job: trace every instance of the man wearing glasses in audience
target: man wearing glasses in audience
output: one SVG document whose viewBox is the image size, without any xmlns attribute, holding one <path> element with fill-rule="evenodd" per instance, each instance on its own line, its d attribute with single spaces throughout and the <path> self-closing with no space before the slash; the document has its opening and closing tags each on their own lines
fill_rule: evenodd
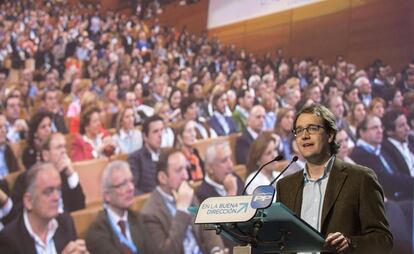
<svg viewBox="0 0 414 254">
<path fill-rule="evenodd" d="M 342 161 L 335 156 L 338 150 L 338 146 L 335 141 L 337 130 L 334 115 L 324 106 L 314 104 L 304 108 L 295 116 L 293 132 L 298 146 L 299 151 L 306 161 L 305 168 L 301 171 L 288 176 L 280 180 L 277 185 L 277 200 L 285 205 L 322 234 L 325 238 L 325 247 L 331 251 L 342 253 L 387 253 L 392 249 L 393 240 L 384 211 L 383 192 L 375 174 L 371 169 L 357 165 L 353 165 Z"/>
<path fill-rule="evenodd" d="M 129 209 L 133 203 L 134 197 L 134 180 L 128 163 L 121 161 L 113 161 L 108 164 L 104 170 L 102 176 L 102 185 L 104 205 L 104 209 L 98 215 L 95 221 L 90 227 L 86 237 L 86 244 L 91 253 L 120 253 L 127 254 L 138 253 L 142 254 L 149 253 L 146 244 L 148 244 L 147 234 L 142 221 L 140 214 L 135 213 Z"/>
</svg>

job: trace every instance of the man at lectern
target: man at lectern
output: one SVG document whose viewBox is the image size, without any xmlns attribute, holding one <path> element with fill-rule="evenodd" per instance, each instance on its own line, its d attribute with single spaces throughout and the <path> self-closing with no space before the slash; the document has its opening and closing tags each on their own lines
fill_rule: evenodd
<svg viewBox="0 0 414 254">
<path fill-rule="evenodd" d="M 309 224 L 324 235 L 327 247 L 335 250 L 340 253 L 388 253 L 392 249 L 393 239 L 384 211 L 384 197 L 382 189 L 373 170 L 363 166 L 350 164 L 338 159 L 335 155 L 338 149 L 335 139 L 337 131 L 334 115 L 326 108 L 320 105 L 310 105 L 300 110 L 294 119 L 293 131 L 300 153 L 306 160 L 305 169 L 282 179 L 277 183 L 277 200 L 285 205 Z"/>
</svg>

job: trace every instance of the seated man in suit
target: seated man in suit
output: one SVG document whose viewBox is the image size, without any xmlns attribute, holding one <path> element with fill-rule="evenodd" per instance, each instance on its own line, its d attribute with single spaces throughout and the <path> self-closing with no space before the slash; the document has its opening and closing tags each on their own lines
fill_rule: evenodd
<svg viewBox="0 0 414 254">
<path fill-rule="evenodd" d="M 393 238 L 384 211 L 384 197 L 382 189 L 377 180 L 375 173 L 369 168 L 344 162 L 335 156 L 339 148 L 336 142 L 337 129 L 334 116 L 326 107 L 316 104 L 302 108 L 296 115 L 293 126 L 293 131 L 299 151 L 306 161 L 304 169 L 280 179 L 277 185 L 277 200 L 285 205 L 323 235 L 325 239 L 326 247 L 336 253 L 389 253 L 393 244 Z"/>
<path fill-rule="evenodd" d="M 196 195 L 201 202 L 210 197 L 227 196 L 241 195 L 244 188 L 244 183 L 240 177 L 233 172 L 234 168 L 232 158 L 232 152 L 229 143 L 226 141 L 216 141 L 208 146 L 205 153 L 205 168 L 207 173 L 201 185 L 196 189 Z M 223 239 L 225 246 L 231 249 L 236 245 L 233 242 L 224 237 L 221 239 Z"/>
<path fill-rule="evenodd" d="M 87 249 L 92 253 L 121 253 L 125 254 L 132 253 L 140 253 L 142 254 L 149 253 L 145 245 L 148 244 L 141 216 L 137 214 L 129 209 L 133 202 L 134 194 L 134 180 L 128 163 L 121 161 L 111 161 L 105 168 L 102 174 L 102 185 L 104 205 L 104 209 L 98 215 L 96 219 L 90 227 L 87 234 L 86 239 Z"/>
<path fill-rule="evenodd" d="M 128 156 L 128 160 L 133 176 L 134 174 L 135 188 L 135 195 L 151 192 L 155 188 L 157 183 L 156 168 L 156 164 L 159 160 L 160 148 L 161 147 L 162 135 L 164 128 L 164 123 L 161 117 L 155 115 L 146 119 L 142 127 L 142 131 L 144 144 L 140 149 L 132 153 Z"/>
<path fill-rule="evenodd" d="M 414 177 L 414 143 L 409 141 L 408 137 L 409 135 L 410 128 L 407 121 L 407 117 L 400 111 L 394 110 L 386 113 L 383 118 L 383 122 L 385 130 L 386 137 L 382 143 L 382 149 L 384 153 L 390 160 L 391 164 L 393 164 L 395 169 L 408 177 Z"/>
<path fill-rule="evenodd" d="M 155 253 L 159 254 L 166 253 L 204 253 L 208 254 L 215 253 L 223 253 L 223 247 L 220 238 L 213 231 L 205 230 L 200 226 L 193 224 L 193 216 L 186 210 L 192 205 L 197 205 L 198 201 L 194 196 L 194 191 L 188 183 L 187 161 L 184 155 L 181 151 L 173 149 L 169 149 L 162 152 L 157 167 L 157 175 L 158 185 L 149 198 L 142 211 L 147 232 L 151 237 L 151 251 L 148 253 Z"/>
<path fill-rule="evenodd" d="M 68 215 L 59 213 L 58 209 L 60 196 L 61 180 L 58 171 L 52 163 L 43 163 L 34 165 L 27 175 L 27 188 L 23 196 L 24 211 L 18 218 L 8 225 L 0 232 L 0 250 L 4 253 L 16 254 L 35 253 L 75 253 L 79 254 L 88 253 L 84 241 L 77 239 L 76 232 L 72 218 Z"/>
<path fill-rule="evenodd" d="M 213 114 L 208 122 L 209 126 L 215 131 L 218 136 L 224 136 L 238 131 L 236 125 L 231 117 L 225 115 L 226 106 L 228 105 L 227 99 L 227 95 L 225 91 L 217 91 L 213 95 L 212 100 L 213 110 L 214 110 Z"/>
<path fill-rule="evenodd" d="M 85 207 L 85 196 L 81 187 L 78 173 L 74 169 L 73 165 L 66 151 L 66 141 L 64 136 L 60 133 L 52 133 L 42 145 L 42 158 L 44 162 L 49 162 L 53 164 L 55 169 L 57 169 L 61 179 L 61 192 L 58 212 L 70 212 L 82 209 Z M 14 218 L 20 214 L 23 209 L 22 199 L 27 185 L 26 182 L 27 175 L 32 169 L 28 169 L 17 177 L 12 193 L 12 197 L 14 205 L 11 217 Z"/>
<path fill-rule="evenodd" d="M 52 114 L 52 123 L 51 127 L 53 132 L 59 132 L 65 134 L 69 133 L 68 132 L 67 126 L 66 126 L 63 113 L 63 108 L 59 102 L 59 99 L 60 95 L 58 90 L 56 89 L 51 89 L 49 90 L 45 90 L 45 91 L 42 97 L 43 104 L 42 108 L 39 109 L 39 111 L 43 111 L 48 112 Z"/>
<path fill-rule="evenodd" d="M 21 106 L 21 98 L 10 95 L 4 101 L 5 114 L 7 121 L 6 126 L 7 132 L 7 136 L 8 140 L 12 143 L 16 143 L 21 140 L 25 139 L 26 133 L 29 130 L 28 125 L 25 119 L 20 118 Z"/>
<path fill-rule="evenodd" d="M 379 181 L 384 189 L 385 196 L 390 199 L 397 200 L 411 200 L 413 196 L 414 179 L 407 174 L 402 174 L 393 164 L 381 148 L 381 144 L 383 140 L 383 129 L 381 120 L 377 116 L 369 115 L 357 126 L 357 134 L 359 138 L 350 156 L 356 163 L 372 168 L 378 176 Z"/>
<path fill-rule="evenodd" d="M 254 102 L 254 97 L 251 90 L 247 88 L 245 88 L 240 91 L 237 95 L 237 102 L 238 102 L 232 115 L 232 118 L 235 123 L 238 130 L 238 131 L 242 132 L 246 129 L 247 125 L 248 118 Z"/>
<path fill-rule="evenodd" d="M 252 143 L 259 135 L 263 128 L 265 116 L 266 113 L 264 107 L 260 105 L 254 105 L 249 115 L 247 122 L 247 128 L 243 132 L 241 136 L 237 138 L 236 143 L 236 162 L 239 166 L 239 164 L 246 164 L 249 151 L 250 147 Z"/>
<path fill-rule="evenodd" d="M 240 195 L 242 193 L 244 186 L 243 180 L 232 171 L 234 170 L 232 158 L 232 152 L 229 143 L 226 141 L 215 141 L 208 146 L 205 153 L 205 165 L 207 174 L 202 183 L 196 190 L 196 194 L 201 203 L 203 201 L 208 197 Z"/>
</svg>

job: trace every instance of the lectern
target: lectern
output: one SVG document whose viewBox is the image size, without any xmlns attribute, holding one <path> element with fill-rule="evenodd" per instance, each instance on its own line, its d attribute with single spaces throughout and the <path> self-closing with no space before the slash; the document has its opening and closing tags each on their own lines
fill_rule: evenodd
<svg viewBox="0 0 414 254">
<path fill-rule="evenodd" d="M 206 230 L 216 230 L 217 233 L 223 235 L 239 245 L 234 248 L 233 253 L 238 254 L 275 253 L 298 252 L 318 252 L 324 250 L 324 238 L 321 234 L 291 211 L 281 203 L 272 203 L 273 198 L 273 194 L 260 193 L 260 195 L 217 197 L 209 198 L 202 202 L 198 208 L 192 210 L 196 213 L 195 224 L 202 224 Z M 266 205 L 259 205 L 264 201 Z"/>
</svg>

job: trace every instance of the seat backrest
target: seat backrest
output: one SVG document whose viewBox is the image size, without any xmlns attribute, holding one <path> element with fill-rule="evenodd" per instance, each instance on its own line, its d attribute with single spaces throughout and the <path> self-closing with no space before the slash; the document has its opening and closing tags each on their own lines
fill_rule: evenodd
<svg viewBox="0 0 414 254">
<path fill-rule="evenodd" d="M 101 178 L 103 170 L 108 163 L 108 158 L 101 158 L 103 159 L 98 159 L 82 161 L 76 162 L 73 164 L 75 169 L 79 174 L 80 182 L 86 197 L 86 205 L 88 208 L 88 204 L 95 203 L 102 200 L 101 191 Z"/>
<path fill-rule="evenodd" d="M 71 213 L 72 218 L 73 218 L 78 237 L 85 240 L 86 234 L 90 226 L 95 220 L 99 212 L 102 208 L 102 206 L 98 207 L 96 207 L 79 210 Z"/>
<path fill-rule="evenodd" d="M 12 191 L 16 180 L 18 176 L 23 172 L 21 171 L 14 171 L 16 172 L 12 172 L 5 176 L 5 180 L 7 181 L 8 185 L 10 191 Z"/>
<path fill-rule="evenodd" d="M 247 177 L 247 170 L 245 165 L 241 164 L 239 165 L 234 166 L 234 173 L 238 175 L 243 181 L 245 181 Z"/>
</svg>

